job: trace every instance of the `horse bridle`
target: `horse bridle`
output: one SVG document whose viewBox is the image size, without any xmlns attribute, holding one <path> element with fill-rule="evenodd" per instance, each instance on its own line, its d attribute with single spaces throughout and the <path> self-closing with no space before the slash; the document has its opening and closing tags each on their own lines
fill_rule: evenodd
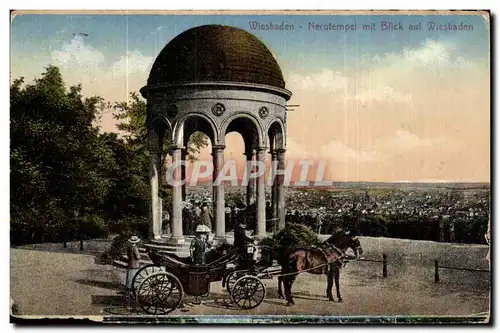
<svg viewBox="0 0 500 333">
<path fill-rule="evenodd" d="M 349 246 L 344 250 L 341 249 L 330 243 L 325 241 L 324 244 L 325 244 L 336 251 L 340 253 L 340 256 L 336 261 L 340 262 L 340 264 L 344 264 L 344 266 L 346 265 L 349 260 L 346 259 L 346 255 L 345 251 L 351 246 Z M 358 257 L 360 248 L 362 250 L 361 246 L 357 246 L 356 248 L 352 248 L 356 253 Z M 357 237 L 355 237 L 351 239 L 356 241 Z"/>
</svg>

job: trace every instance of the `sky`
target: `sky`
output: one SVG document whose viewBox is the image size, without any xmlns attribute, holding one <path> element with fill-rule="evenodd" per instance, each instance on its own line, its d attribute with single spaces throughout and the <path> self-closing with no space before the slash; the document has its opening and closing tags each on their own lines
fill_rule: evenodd
<svg viewBox="0 0 500 333">
<path fill-rule="evenodd" d="M 11 22 L 11 79 L 23 76 L 28 82 L 42 73 L 44 67 L 50 64 L 59 66 L 68 85 L 82 83 L 84 95 L 99 95 L 112 102 L 127 100 L 129 94 L 145 85 L 153 61 L 164 46 L 177 35 L 192 27 L 207 24 L 224 24 L 244 29 L 259 38 L 272 52 L 281 67 L 287 87 L 294 95 L 288 103 L 301 105 L 288 113 L 287 160 L 307 158 L 328 163 L 326 178 L 337 181 L 469 181 L 490 182 L 490 37 L 488 20 L 480 15 L 188 15 L 129 15 L 105 15 L 89 14 L 37 15 L 19 14 Z M 226 158 L 242 161 L 243 142 L 238 134 L 229 134 L 227 138 Z M 251 29 L 251 23 L 256 21 L 265 24 L 269 23 L 294 25 L 289 31 Z M 356 30 L 342 31 L 309 29 L 316 25 L 356 25 Z M 104 131 L 117 131 L 111 112 L 102 115 L 100 127 Z M 439 25 L 467 25 L 472 30 L 428 30 L 432 23 Z M 390 22 L 404 30 L 382 30 L 382 22 Z M 374 23 L 375 30 L 363 30 L 362 26 Z M 209 157 L 209 149 L 204 149 L 202 157 Z"/>
</svg>

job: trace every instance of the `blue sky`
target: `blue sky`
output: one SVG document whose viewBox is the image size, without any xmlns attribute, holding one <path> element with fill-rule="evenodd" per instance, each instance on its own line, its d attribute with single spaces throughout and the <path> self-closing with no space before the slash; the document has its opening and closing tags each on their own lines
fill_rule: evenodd
<svg viewBox="0 0 500 333">
<path fill-rule="evenodd" d="M 226 15 L 221 16 L 153 15 L 20 15 L 13 20 L 11 38 L 13 58 L 23 53 L 40 58 L 50 55 L 50 50 L 60 47 L 63 43 L 72 38 L 71 32 L 84 32 L 90 34 L 84 40 L 105 54 L 107 61 L 111 62 L 127 49 L 139 49 L 143 54 L 155 56 L 168 41 L 186 29 L 203 24 L 224 24 L 242 28 L 249 31 L 249 22 L 256 20 L 262 22 L 284 22 L 294 24 L 296 30 L 287 32 L 277 31 L 251 30 L 253 34 L 263 40 L 278 58 L 284 67 L 298 67 L 309 70 L 315 67 L 320 68 L 333 62 L 353 66 L 361 57 L 387 53 L 403 47 L 414 48 L 428 39 L 455 43 L 463 56 L 487 60 L 489 41 L 488 27 L 485 20 L 479 15 L 467 16 L 416 16 L 400 15 L 370 16 L 366 15 L 350 16 L 343 15 L 331 16 L 319 15 L 315 16 L 293 15 L 258 16 Z M 360 25 L 374 22 L 378 28 L 382 21 L 400 22 L 404 25 L 423 23 L 421 31 L 366 31 L 358 30 L 354 32 L 312 31 L 307 30 L 308 22 L 344 24 L 356 23 Z M 443 24 L 448 22 L 472 24 L 475 30 L 460 32 L 429 32 L 424 24 L 430 21 Z"/>
</svg>

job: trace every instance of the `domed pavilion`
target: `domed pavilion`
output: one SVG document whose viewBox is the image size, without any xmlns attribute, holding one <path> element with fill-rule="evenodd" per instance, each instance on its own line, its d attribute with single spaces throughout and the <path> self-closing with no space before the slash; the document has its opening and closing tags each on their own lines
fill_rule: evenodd
<svg viewBox="0 0 500 333">
<path fill-rule="evenodd" d="M 183 32 L 168 43 L 159 54 L 152 67 L 146 86 L 141 89 L 141 93 L 147 100 L 147 124 L 151 156 L 151 186 L 152 204 L 151 233 L 153 239 L 161 239 L 162 204 L 159 195 L 159 188 L 164 158 L 161 147 L 167 139 L 173 166 L 186 158 L 188 140 L 193 133 L 198 131 L 207 135 L 211 141 L 214 171 L 214 179 L 224 165 L 225 135 L 232 132 L 240 133 L 244 141 L 247 166 L 253 161 L 265 162 L 267 151 L 277 166 L 273 171 L 284 171 L 284 157 L 286 146 L 286 102 L 291 98 L 291 92 L 285 89 L 285 84 L 280 67 L 269 49 L 258 38 L 243 30 L 229 26 L 207 25 L 193 28 Z M 257 210 L 255 235 L 263 238 L 266 233 L 266 221 L 279 220 L 278 227 L 283 229 L 285 222 L 283 176 L 277 176 L 273 182 L 271 196 L 272 216 L 266 216 L 265 174 L 247 184 L 247 205 L 254 197 Z M 185 176 L 185 168 L 177 167 L 173 172 L 171 222 L 171 243 L 182 243 L 184 239 L 182 217 L 183 186 L 179 183 Z M 226 236 L 225 215 L 224 184 L 214 183 L 212 200 L 215 223 L 215 237 L 220 240 Z"/>
</svg>

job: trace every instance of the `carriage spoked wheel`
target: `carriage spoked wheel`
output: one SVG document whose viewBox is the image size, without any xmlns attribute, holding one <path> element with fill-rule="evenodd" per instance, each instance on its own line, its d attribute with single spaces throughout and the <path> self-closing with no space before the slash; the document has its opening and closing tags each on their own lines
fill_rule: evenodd
<svg viewBox="0 0 500 333">
<path fill-rule="evenodd" d="M 266 289 L 264 285 L 260 279 L 254 276 L 248 275 L 239 278 L 234 285 L 232 291 L 231 296 L 234 303 L 243 309 L 252 309 L 258 306 L 262 303 L 266 296 Z"/>
<path fill-rule="evenodd" d="M 133 278 L 132 283 L 132 293 L 135 297 L 139 286 L 146 277 L 155 273 L 162 272 L 166 271 L 164 267 L 156 266 L 152 264 L 148 264 L 140 268 L 136 273 Z"/>
<path fill-rule="evenodd" d="M 148 314 L 157 315 L 167 314 L 177 308 L 182 301 L 184 292 L 182 285 L 178 278 L 174 275 L 168 272 L 158 272 L 148 276 L 142 281 L 137 290 L 137 300 L 141 308 Z"/>
<path fill-rule="evenodd" d="M 236 270 L 238 271 L 234 271 L 228 274 L 226 281 L 226 288 L 227 292 L 231 295 L 233 287 L 238 279 L 247 274 L 248 270 Z"/>
</svg>

